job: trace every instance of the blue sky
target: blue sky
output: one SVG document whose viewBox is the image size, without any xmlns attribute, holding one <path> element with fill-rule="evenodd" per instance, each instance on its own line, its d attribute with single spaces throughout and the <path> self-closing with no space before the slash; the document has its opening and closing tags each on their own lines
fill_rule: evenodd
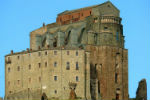
<svg viewBox="0 0 150 100">
<path fill-rule="evenodd" d="M 47 24 L 54 22 L 56 18 L 57 14 L 63 11 L 89 6 L 102 3 L 106 1 L 107 0 L 0 0 L 0 47 L 0 96 L 3 97 L 4 95 L 4 81 L 4 56 L 9 53 L 12 49 L 15 52 L 26 50 L 26 48 L 29 48 L 29 34 L 31 31 L 41 27 L 43 22 Z M 147 79 L 148 91 L 148 99 L 150 100 L 150 44 L 150 0 L 111 0 L 112 3 L 121 11 L 120 15 L 123 19 L 122 23 L 124 27 L 125 42 L 125 46 L 129 51 L 129 91 L 130 97 L 135 97 L 136 91 L 138 84 L 138 83 L 141 79 L 145 78 Z"/>
</svg>

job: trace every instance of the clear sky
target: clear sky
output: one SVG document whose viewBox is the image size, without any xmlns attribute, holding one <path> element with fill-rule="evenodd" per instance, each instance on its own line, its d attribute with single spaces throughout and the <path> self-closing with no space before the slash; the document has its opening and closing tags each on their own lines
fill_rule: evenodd
<svg viewBox="0 0 150 100">
<path fill-rule="evenodd" d="M 102 3 L 106 1 L 107 0 L 0 0 L 0 96 L 3 97 L 4 95 L 4 81 L 5 83 L 4 76 L 4 56 L 9 53 L 12 49 L 14 52 L 18 52 L 24 50 L 29 47 L 30 38 L 29 37 L 29 32 L 30 32 L 42 26 L 43 21 L 47 24 L 51 23 L 56 21 L 56 18 L 57 14 L 63 11 L 89 6 Z M 141 79 L 146 78 L 148 87 L 148 100 L 150 100 L 150 0 L 110 0 L 119 10 L 120 8 L 120 15 L 123 19 L 122 23 L 124 27 L 125 42 L 125 46 L 129 51 L 129 91 L 130 97 L 135 97 L 136 91 L 138 84 L 138 83 Z"/>
</svg>

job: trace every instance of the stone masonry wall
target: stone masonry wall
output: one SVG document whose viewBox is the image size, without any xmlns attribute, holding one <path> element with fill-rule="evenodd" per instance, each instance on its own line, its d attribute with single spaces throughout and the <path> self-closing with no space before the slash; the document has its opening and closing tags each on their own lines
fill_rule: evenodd
<svg viewBox="0 0 150 100">
<path fill-rule="evenodd" d="M 12 60 L 10 64 L 6 64 L 6 87 L 7 87 L 5 91 L 6 97 L 15 98 L 15 97 L 22 98 L 25 93 L 21 91 L 25 91 L 29 92 L 40 91 L 41 95 L 45 92 L 49 99 L 50 98 L 69 99 L 70 91 L 69 84 L 70 82 L 78 84 L 75 90 L 77 97 L 84 98 L 85 98 L 86 91 L 85 90 L 89 91 L 90 86 L 85 88 L 86 85 L 85 80 L 85 72 L 86 66 L 88 66 L 85 62 L 85 51 L 83 50 L 78 49 L 70 50 L 71 49 L 65 50 L 61 50 L 57 49 L 59 50 L 40 50 L 36 52 L 27 53 L 23 53 L 11 55 L 6 56 L 6 60 L 7 62 L 8 58 Z M 66 69 L 67 64 L 69 61 L 69 69 Z M 87 93 L 88 95 L 86 96 L 90 97 L 89 95 L 91 94 Z M 89 80 L 90 76 L 86 79 Z M 26 95 L 25 98 L 29 97 Z"/>
</svg>

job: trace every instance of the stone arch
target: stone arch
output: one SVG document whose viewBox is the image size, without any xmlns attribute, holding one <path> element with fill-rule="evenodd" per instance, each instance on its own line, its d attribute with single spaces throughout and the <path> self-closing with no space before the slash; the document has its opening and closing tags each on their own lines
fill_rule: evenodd
<svg viewBox="0 0 150 100">
<path fill-rule="evenodd" d="M 69 42 L 71 33 L 71 30 L 69 30 L 66 35 L 67 35 L 65 38 L 65 44 L 66 46 Z"/>
<path fill-rule="evenodd" d="M 48 100 L 46 93 L 43 93 L 41 97 L 41 100 Z"/>
<path fill-rule="evenodd" d="M 80 34 L 78 38 L 78 42 L 81 43 L 84 31 L 85 31 L 85 28 L 82 28 L 80 32 Z"/>
</svg>

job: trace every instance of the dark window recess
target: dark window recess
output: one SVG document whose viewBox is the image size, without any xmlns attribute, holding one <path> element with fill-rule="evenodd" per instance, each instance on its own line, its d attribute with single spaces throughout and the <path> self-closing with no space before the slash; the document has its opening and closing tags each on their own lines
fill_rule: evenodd
<svg viewBox="0 0 150 100">
<path fill-rule="evenodd" d="M 57 67 L 57 62 L 54 62 L 54 67 Z"/>
<path fill-rule="evenodd" d="M 57 38 L 54 38 L 53 47 L 57 47 Z"/>
<path fill-rule="evenodd" d="M 57 76 L 54 76 L 54 80 L 57 81 Z"/>
<path fill-rule="evenodd" d="M 10 86 L 10 81 L 8 81 L 8 86 Z"/>
<path fill-rule="evenodd" d="M 91 16 L 91 12 L 90 10 L 90 14 Z"/>
<path fill-rule="evenodd" d="M 79 66 L 77 61 L 76 64 L 76 70 L 79 70 Z"/>
<path fill-rule="evenodd" d="M 47 51 L 46 50 L 45 55 L 47 55 Z"/>
<path fill-rule="evenodd" d="M 10 66 L 8 69 L 8 72 L 10 72 Z"/>
<path fill-rule="evenodd" d="M 80 15 L 83 16 L 83 13 Z"/>
<path fill-rule="evenodd" d="M 121 89 L 119 88 L 115 89 L 119 91 Z"/>
<path fill-rule="evenodd" d="M 7 64 L 11 64 L 11 60 L 9 56 L 8 59 L 6 61 Z"/>
<path fill-rule="evenodd" d="M 41 77 L 39 77 L 39 82 L 41 82 Z"/>
<path fill-rule="evenodd" d="M 76 81 L 78 82 L 79 81 L 79 77 L 77 75 L 76 77 Z"/>
<path fill-rule="evenodd" d="M 29 63 L 29 71 L 31 69 L 31 65 Z"/>
<path fill-rule="evenodd" d="M 76 56 L 78 56 L 78 51 L 76 51 Z"/>
<path fill-rule="evenodd" d="M 47 62 L 45 62 L 45 67 L 47 67 Z"/>
<path fill-rule="evenodd" d="M 115 83 L 118 83 L 118 73 L 115 73 Z"/>
<path fill-rule="evenodd" d="M 116 35 L 116 39 L 118 42 L 119 38 L 119 32 L 117 30 Z"/>
<path fill-rule="evenodd" d="M 17 56 L 18 60 L 20 57 L 21 56 Z"/>
<path fill-rule="evenodd" d="M 110 5 L 108 5 L 106 6 L 110 8 Z"/>
<path fill-rule="evenodd" d="M 116 96 L 116 100 L 119 100 L 119 94 L 117 92 Z"/>
<path fill-rule="evenodd" d="M 41 66 L 41 63 L 38 63 L 40 69 Z"/>
<path fill-rule="evenodd" d="M 55 90 L 54 93 L 57 94 L 57 90 Z"/>
<path fill-rule="evenodd" d="M 108 27 L 104 27 L 104 30 L 108 30 Z"/>
<path fill-rule="evenodd" d="M 70 63 L 68 61 L 66 64 L 66 70 L 70 70 Z"/>
<path fill-rule="evenodd" d="M 17 70 L 20 71 L 20 66 L 19 67 L 18 65 Z"/>
</svg>

